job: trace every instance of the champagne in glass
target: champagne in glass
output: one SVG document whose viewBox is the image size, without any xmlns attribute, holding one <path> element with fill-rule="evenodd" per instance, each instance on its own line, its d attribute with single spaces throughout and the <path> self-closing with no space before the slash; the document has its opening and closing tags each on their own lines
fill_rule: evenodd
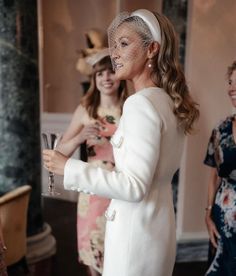
<svg viewBox="0 0 236 276">
<path fill-rule="evenodd" d="M 60 136 L 59 134 L 49 133 L 42 133 L 43 142 L 45 150 L 46 149 L 55 149 L 59 140 L 60 140 Z M 60 193 L 56 191 L 55 186 L 54 175 L 55 174 L 49 171 L 48 174 L 48 191 L 44 193 L 42 193 L 42 195 L 47 196 L 55 196 L 60 195 Z"/>
</svg>

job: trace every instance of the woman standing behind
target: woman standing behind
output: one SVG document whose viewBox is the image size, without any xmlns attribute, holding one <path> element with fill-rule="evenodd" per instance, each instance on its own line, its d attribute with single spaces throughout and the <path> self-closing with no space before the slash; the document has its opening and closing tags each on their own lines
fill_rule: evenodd
<svg viewBox="0 0 236 276">
<path fill-rule="evenodd" d="M 213 129 L 204 163 L 211 167 L 210 172 L 210 177 L 208 185 L 208 200 L 205 219 L 212 245 L 216 248 L 215 256 L 206 274 L 208 276 L 231 276 L 236 275 L 236 116 L 235 114 L 228 117 L 215 128 Z M 228 78 L 228 94 L 232 103 L 233 107 L 236 107 L 236 61 L 228 68 L 227 76 Z"/>
<path fill-rule="evenodd" d="M 166 17 L 161 14 L 142 9 L 131 13 L 126 12 L 118 15 L 112 23 L 108 31 L 110 51 L 117 78 L 132 81 L 135 93 L 126 100 L 119 126 L 111 141 L 113 146 L 116 169 L 110 172 L 78 160 L 69 159 L 56 151 L 44 150 L 44 165 L 55 173 L 64 174 L 64 188 L 69 189 L 77 188 L 83 191 L 87 190 L 98 195 L 113 198 L 106 213 L 107 222 L 106 227 L 104 268 L 103 276 L 171 276 L 175 260 L 176 244 L 176 233 L 171 182 L 173 175 L 179 167 L 184 141 L 184 134 L 190 133 L 193 127 L 193 123 L 198 116 L 198 111 L 189 93 L 183 72 L 179 63 L 177 41 L 173 26 Z"/>
<path fill-rule="evenodd" d="M 118 125 L 124 100 L 126 99 L 127 93 L 124 81 L 116 80 L 107 48 L 90 57 L 88 61 L 93 67 L 93 73 L 90 87 L 86 95 L 82 99 L 80 104 L 74 113 L 72 120 L 59 145 L 58 150 L 69 157 L 80 145 L 86 141 L 87 149 L 88 162 L 94 166 L 98 166 L 104 169 L 112 170 L 115 166 L 110 138 L 114 133 Z M 88 266 L 91 275 L 96 276 L 102 274 L 104 250 L 105 222 L 104 214 L 111 200 L 99 196 L 80 193 L 78 201 L 77 230 L 79 261 Z"/>
</svg>

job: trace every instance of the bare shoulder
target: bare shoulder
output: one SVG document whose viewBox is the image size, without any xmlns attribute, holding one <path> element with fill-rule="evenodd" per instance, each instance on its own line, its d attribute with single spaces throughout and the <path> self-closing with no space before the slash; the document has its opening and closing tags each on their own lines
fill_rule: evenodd
<svg viewBox="0 0 236 276">
<path fill-rule="evenodd" d="M 78 105 L 74 112 L 73 117 L 74 120 L 77 120 L 84 124 L 88 123 L 89 119 L 90 121 L 88 112 L 85 107 L 80 104 L 81 105 Z"/>
</svg>

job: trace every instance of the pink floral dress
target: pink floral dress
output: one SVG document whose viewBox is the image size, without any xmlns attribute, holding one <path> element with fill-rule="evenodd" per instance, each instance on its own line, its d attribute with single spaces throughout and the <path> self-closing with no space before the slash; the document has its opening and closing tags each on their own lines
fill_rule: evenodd
<svg viewBox="0 0 236 276">
<path fill-rule="evenodd" d="M 102 274 L 104 251 L 105 221 L 105 212 L 111 200 L 99 196 L 80 193 L 78 202 L 77 223 L 77 234 L 79 257 L 79 261 L 84 264 L 92 267 Z M 99 119 L 97 120 L 100 131 L 99 136 L 87 142 L 88 146 L 87 147 L 88 162 L 110 170 L 112 170 L 115 166 L 114 162 L 112 146 L 110 143 L 110 139 L 116 130 L 120 117 L 120 112 L 117 111 L 109 112 L 105 110 L 99 109 Z"/>
</svg>

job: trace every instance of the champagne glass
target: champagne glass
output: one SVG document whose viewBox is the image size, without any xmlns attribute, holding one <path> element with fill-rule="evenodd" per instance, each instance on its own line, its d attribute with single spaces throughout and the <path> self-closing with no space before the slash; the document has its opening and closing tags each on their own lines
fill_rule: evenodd
<svg viewBox="0 0 236 276">
<path fill-rule="evenodd" d="M 42 133 L 43 142 L 45 149 L 55 149 L 60 139 L 60 135 L 59 134 L 51 133 Z M 48 174 L 48 191 L 43 193 L 42 194 L 42 195 L 47 196 L 56 196 L 61 194 L 55 189 L 54 173 L 49 171 Z"/>
</svg>

